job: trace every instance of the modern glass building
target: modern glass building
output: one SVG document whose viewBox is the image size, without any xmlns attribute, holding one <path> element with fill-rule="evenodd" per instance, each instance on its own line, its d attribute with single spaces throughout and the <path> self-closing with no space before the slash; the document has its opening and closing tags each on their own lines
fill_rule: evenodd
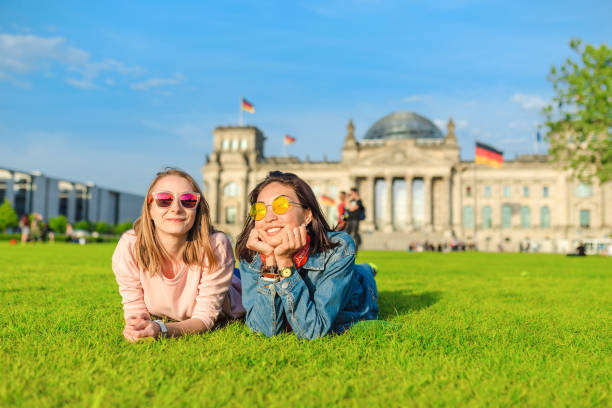
<svg viewBox="0 0 612 408">
<path fill-rule="evenodd" d="M 113 225 L 127 221 L 133 221 L 139 216 L 144 197 L 139 195 L 113 190 L 88 183 L 50 177 L 37 172 L 29 172 L 0 167 L 0 203 L 7 199 L 19 216 L 32 213 L 40 213 L 45 220 L 61 215 L 66 216 L 69 222 L 73 223 L 83 220 L 96 222 L 103 221 Z"/>
</svg>

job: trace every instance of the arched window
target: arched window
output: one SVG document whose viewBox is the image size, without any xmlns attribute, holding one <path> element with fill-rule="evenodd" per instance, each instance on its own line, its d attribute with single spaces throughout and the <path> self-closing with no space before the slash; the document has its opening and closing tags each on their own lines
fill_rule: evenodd
<svg viewBox="0 0 612 408">
<path fill-rule="evenodd" d="M 530 228 L 531 221 L 530 220 L 530 208 L 524 205 L 521 209 L 521 227 L 524 228 Z"/>
<path fill-rule="evenodd" d="M 237 151 L 239 146 L 239 141 L 237 139 L 233 139 L 235 140 L 232 140 L 232 150 Z"/>
<path fill-rule="evenodd" d="M 228 139 L 224 139 L 222 142 L 222 150 L 229 150 L 230 145 L 230 141 Z"/>
<path fill-rule="evenodd" d="M 464 228 L 473 228 L 474 226 L 474 214 L 472 206 L 466 205 L 468 206 L 464 206 L 463 211 L 463 224 Z"/>
<path fill-rule="evenodd" d="M 550 210 L 548 206 L 542 206 L 540 212 L 540 227 L 543 228 L 550 228 Z"/>
<path fill-rule="evenodd" d="M 579 215 L 580 227 L 587 228 L 591 227 L 590 226 L 590 210 L 586 210 L 582 209 L 584 210 L 580 210 Z"/>
<path fill-rule="evenodd" d="M 223 192 L 224 196 L 229 197 L 233 197 L 238 195 L 238 187 L 236 183 L 234 182 L 230 182 L 225 185 Z"/>
<path fill-rule="evenodd" d="M 482 210 L 482 227 L 483 229 L 487 229 L 492 227 L 492 208 L 489 206 L 484 206 Z"/>
<path fill-rule="evenodd" d="M 505 203 L 502 207 L 501 212 L 502 218 L 501 227 L 504 228 L 511 228 L 512 211 L 510 206 L 506 204 Z"/>
<path fill-rule="evenodd" d="M 229 206 L 225 208 L 225 223 L 228 224 L 235 224 L 236 222 L 236 215 L 237 211 L 235 206 Z"/>
<path fill-rule="evenodd" d="M 242 139 L 241 142 L 241 150 L 247 150 L 248 144 L 246 139 Z"/>
</svg>

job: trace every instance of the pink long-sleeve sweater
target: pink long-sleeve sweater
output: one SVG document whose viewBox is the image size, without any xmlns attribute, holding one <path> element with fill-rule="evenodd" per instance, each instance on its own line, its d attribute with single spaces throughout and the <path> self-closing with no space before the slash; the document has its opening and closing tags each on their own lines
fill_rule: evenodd
<svg viewBox="0 0 612 408">
<path fill-rule="evenodd" d="M 122 298 L 125 318 L 143 312 L 156 316 L 165 316 L 177 321 L 181 321 L 192 317 L 200 319 L 208 329 L 212 328 L 221 313 L 232 318 L 241 317 L 245 312 L 241 302 L 241 290 L 240 281 L 233 273 L 235 261 L 231 244 L 226 235 L 220 232 L 212 234 L 210 238 L 212 248 L 218 262 L 216 269 L 210 270 L 206 259 L 204 267 L 194 266 L 182 269 L 174 278 L 169 279 L 160 274 L 153 276 L 147 271 L 140 269 L 135 262 L 133 249 L 136 241 L 135 231 L 131 230 L 123 234 L 112 257 L 112 265 Z"/>
</svg>

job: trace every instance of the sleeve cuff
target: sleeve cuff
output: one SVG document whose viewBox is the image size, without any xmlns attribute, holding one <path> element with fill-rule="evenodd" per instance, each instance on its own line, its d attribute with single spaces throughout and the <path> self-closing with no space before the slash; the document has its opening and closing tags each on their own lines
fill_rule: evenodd
<svg viewBox="0 0 612 408">
<path fill-rule="evenodd" d="M 297 271 L 288 278 L 286 278 L 281 281 L 275 283 L 274 285 L 277 292 L 280 296 L 286 295 L 291 292 L 294 287 L 303 281 L 299 273 Z"/>
</svg>

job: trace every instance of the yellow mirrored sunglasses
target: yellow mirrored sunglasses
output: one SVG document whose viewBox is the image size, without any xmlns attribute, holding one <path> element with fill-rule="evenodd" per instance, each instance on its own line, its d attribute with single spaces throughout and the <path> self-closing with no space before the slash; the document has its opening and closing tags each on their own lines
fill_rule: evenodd
<svg viewBox="0 0 612 408">
<path fill-rule="evenodd" d="M 289 200 L 289 198 L 283 195 L 280 195 L 273 200 L 271 205 L 267 205 L 262 202 L 256 202 L 251 205 L 250 209 L 249 214 L 252 219 L 256 221 L 262 220 L 265 216 L 267 212 L 267 207 L 271 206 L 274 213 L 278 215 L 281 215 L 286 213 L 291 205 L 303 207 L 300 203 L 294 202 Z"/>
</svg>

